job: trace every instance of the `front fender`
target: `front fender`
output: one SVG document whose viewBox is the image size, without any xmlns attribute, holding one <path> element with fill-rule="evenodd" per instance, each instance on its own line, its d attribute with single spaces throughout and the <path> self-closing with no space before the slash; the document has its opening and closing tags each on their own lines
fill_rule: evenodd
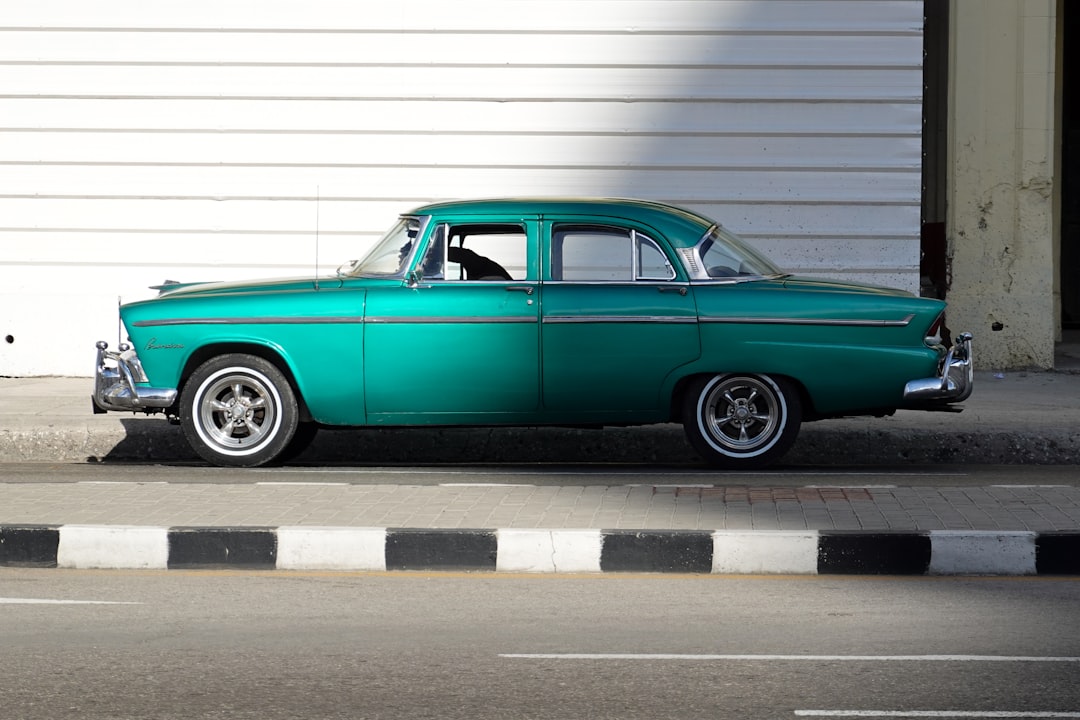
<svg viewBox="0 0 1080 720">
<path fill-rule="evenodd" d="M 277 363 L 293 378 L 297 389 L 315 422 L 345 425 L 364 424 L 366 416 L 363 390 L 364 290 L 324 290 L 290 294 L 286 297 L 200 298 L 170 302 L 168 297 L 122 310 L 123 320 L 150 384 L 156 386 L 182 388 L 184 378 L 209 357 L 228 352 L 251 352 Z"/>
</svg>

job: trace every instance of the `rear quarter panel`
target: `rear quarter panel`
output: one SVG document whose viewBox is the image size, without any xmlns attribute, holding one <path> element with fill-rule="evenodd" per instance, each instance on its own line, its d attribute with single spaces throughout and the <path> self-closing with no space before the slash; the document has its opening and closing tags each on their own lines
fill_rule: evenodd
<svg viewBox="0 0 1080 720">
<path fill-rule="evenodd" d="M 782 375 L 796 379 L 806 390 L 816 412 L 824 415 L 899 407 L 906 381 L 931 376 L 936 370 L 941 350 L 926 346 L 924 336 L 945 303 L 886 291 L 859 292 L 785 288 L 781 282 L 759 282 L 729 285 L 717 284 L 695 287 L 702 339 L 702 372 L 749 372 Z"/>
</svg>

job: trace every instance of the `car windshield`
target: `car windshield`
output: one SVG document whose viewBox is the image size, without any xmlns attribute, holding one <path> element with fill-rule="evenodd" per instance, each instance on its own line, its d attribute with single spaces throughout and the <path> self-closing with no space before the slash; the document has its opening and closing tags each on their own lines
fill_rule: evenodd
<svg viewBox="0 0 1080 720">
<path fill-rule="evenodd" d="M 784 273 L 762 254 L 737 236 L 716 224 L 708 231 L 697 247 L 699 260 L 710 278 L 753 278 L 782 276 Z"/>
<path fill-rule="evenodd" d="M 415 250 L 416 242 L 421 235 L 426 218 L 403 216 L 397 222 L 371 249 L 368 253 L 358 260 L 347 263 L 337 270 L 339 275 L 356 277 L 367 276 L 393 277 L 404 273 Z"/>
</svg>

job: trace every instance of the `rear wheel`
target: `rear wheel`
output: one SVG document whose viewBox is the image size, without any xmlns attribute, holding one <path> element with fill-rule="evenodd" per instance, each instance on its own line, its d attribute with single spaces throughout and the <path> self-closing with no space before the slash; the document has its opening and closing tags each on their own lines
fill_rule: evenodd
<svg viewBox="0 0 1080 720">
<path fill-rule="evenodd" d="M 785 454 L 794 442 L 799 430 L 802 414 L 799 394 L 790 381 L 765 375 L 728 374 L 703 378 L 692 384 L 684 400 L 683 423 L 690 443 L 705 460 L 716 466 L 737 469 L 750 469 L 766 466 Z"/>
<path fill-rule="evenodd" d="M 295 395 L 288 381 L 277 367 L 260 357 L 244 354 L 226 354 L 208 360 L 195 371 L 187 382 L 181 397 L 181 424 L 187 441 L 199 455 L 210 463 L 223 466 L 250 467 L 262 465 L 275 459 L 286 449 L 297 429 L 299 414 Z"/>
</svg>

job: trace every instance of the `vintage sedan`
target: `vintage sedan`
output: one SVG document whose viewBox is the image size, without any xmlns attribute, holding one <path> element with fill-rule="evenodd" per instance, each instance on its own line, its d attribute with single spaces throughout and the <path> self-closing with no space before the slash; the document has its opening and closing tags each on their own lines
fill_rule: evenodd
<svg viewBox="0 0 1080 720">
<path fill-rule="evenodd" d="M 114 351 L 98 342 L 94 411 L 162 412 L 182 429 L 193 449 L 211 464 L 252 467 L 293 457 L 307 446 L 321 426 L 621 426 L 681 421 L 695 450 L 711 465 L 753 469 L 777 460 L 792 446 L 802 422 L 838 416 L 890 414 L 899 408 L 952 410 L 972 392 L 971 336 L 963 332 L 952 343 L 944 326 L 945 303 L 889 288 L 790 276 L 713 220 L 685 209 L 646 200 L 466 200 L 427 205 L 401 216 L 363 258 L 340 267 L 336 276 L 247 282 L 164 285 L 157 298 L 123 305 L 119 312 L 129 340 Z"/>
</svg>

